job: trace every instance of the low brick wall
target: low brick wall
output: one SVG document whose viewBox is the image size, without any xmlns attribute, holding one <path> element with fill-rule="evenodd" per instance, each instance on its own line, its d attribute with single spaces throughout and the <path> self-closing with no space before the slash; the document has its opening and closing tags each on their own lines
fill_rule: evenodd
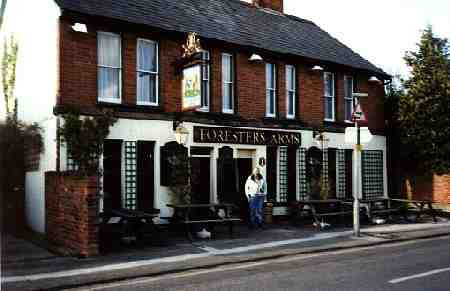
<svg viewBox="0 0 450 291">
<path fill-rule="evenodd" d="M 46 228 L 46 232 L 48 240 L 53 250 L 57 252 L 82 257 L 94 256 L 98 254 L 98 214 L 97 181 L 96 177 L 82 177 L 74 176 L 69 173 L 46 172 L 45 179 Z"/>
</svg>

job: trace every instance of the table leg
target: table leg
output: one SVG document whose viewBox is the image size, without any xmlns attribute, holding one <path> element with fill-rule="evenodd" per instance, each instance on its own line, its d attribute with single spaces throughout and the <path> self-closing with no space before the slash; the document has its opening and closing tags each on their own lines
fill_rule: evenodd
<svg viewBox="0 0 450 291">
<path fill-rule="evenodd" d="M 432 207 L 432 203 L 430 202 L 429 201 L 428 206 L 430 214 L 432 217 L 434 222 L 437 223 L 436 213 L 434 208 Z"/>
<path fill-rule="evenodd" d="M 185 212 L 185 216 L 184 218 L 186 229 L 186 233 L 189 240 L 191 243 L 193 240 L 193 239 L 191 231 L 191 224 L 187 222 L 189 222 L 189 216 L 190 208 L 187 208 Z"/>
<path fill-rule="evenodd" d="M 316 223 L 316 227 L 320 228 L 319 229 L 320 231 L 321 227 L 320 222 L 318 218 L 317 213 L 313 204 L 309 204 L 313 218 L 315 223 Z"/>
<path fill-rule="evenodd" d="M 231 221 L 229 221 L 229 230 L 230 238 L 233 238 L 233 222 Z"/>
<path fill-rule="evenodd" d="M 419 205 L 419 209 L 418 213 L 416 217 L 416 221 L 418 221 L 424 210 L 424 203 L 420 203 Z"/>
</svg>

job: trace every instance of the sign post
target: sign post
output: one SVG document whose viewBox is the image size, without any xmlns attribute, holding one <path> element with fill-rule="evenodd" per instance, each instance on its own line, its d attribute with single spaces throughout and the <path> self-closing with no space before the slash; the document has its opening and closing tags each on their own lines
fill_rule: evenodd
<svg viewBox="0 0 450 291">
<path fill-rule="evenodd" d="M 353 93 L 353 99 L 354 111 L 352 116 L 355 123 L 356 137 L 356 164 L 355 162 L 356 170 L 356 185 L 354 193 L 353 216 L 354 236 L 359 237 L 360 235 L 360 200 L 362 197 L 362 193 L 360 193 L 361 185 L 360 187 L 361 173 L 361 152 L 362 148 L 361 141 L 361 132 L 360 127 L 358 122 L 365 120 L 365 117 L 360 105 L 359 98 L 368 96 L 368 94 L 362 93 Z M 370 141 L 370 139 L 366 142 Z"/>
</svg>

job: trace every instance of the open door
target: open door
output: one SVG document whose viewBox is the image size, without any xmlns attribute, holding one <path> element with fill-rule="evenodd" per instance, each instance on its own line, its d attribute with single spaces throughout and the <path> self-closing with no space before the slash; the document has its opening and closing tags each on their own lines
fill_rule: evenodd
<svg viewBox="0 0 450 291">
<path fill-rule="evenodd" d="M 154 203 L 154 141 L 138 141 L 137 144 L 137 206 L 138 210 L 144 211 L 153 209 Z"/>
<path fill-rule="evenodd" d="M 118 209 L 122 207 L 121 203 L 122 191 L 121 176 L 122 144 L 122 140 L 116 140 L 108 139 L 104 141 L 103 166 L 103 181 L 104 203 L 104 210 L 113 209 Z"/>
</svg>

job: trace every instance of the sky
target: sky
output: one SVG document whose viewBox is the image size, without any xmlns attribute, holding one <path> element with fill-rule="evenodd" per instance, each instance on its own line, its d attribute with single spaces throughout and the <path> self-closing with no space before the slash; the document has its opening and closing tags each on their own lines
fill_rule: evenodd
<svg viewBox="0 0 450 291">
<path fill-rule="evenodd" d="M 359 54 L 392 75 L 408 76 L 409 70 L 403 60 L 406 51 L 415 51 L 422 32 L 428 24 L 432 25 L 434 33 L 439 37 L 450 39 L 450 0 L 378 0 L 374 1 L 348 0 L 342 1 L 320 0 L 309 1 L 297 0 L 284 0 L 284 12 L 293 15 L 313 21 L 319 26 Z"/>
</svg>

